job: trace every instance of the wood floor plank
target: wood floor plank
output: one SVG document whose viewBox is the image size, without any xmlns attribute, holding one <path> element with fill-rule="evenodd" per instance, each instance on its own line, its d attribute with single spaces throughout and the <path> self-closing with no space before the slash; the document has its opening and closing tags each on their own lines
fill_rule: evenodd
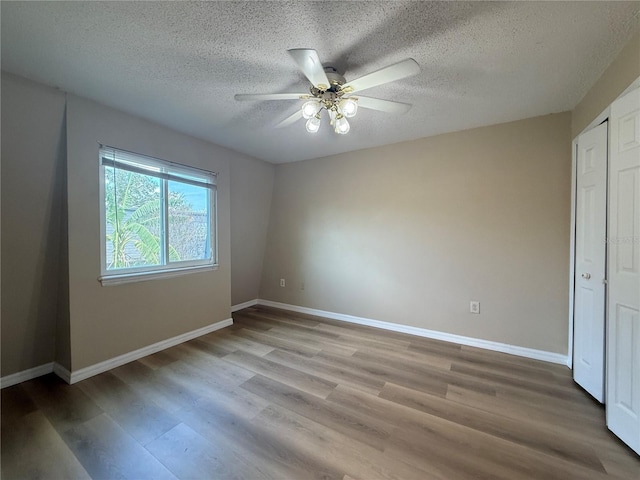
<svg viewBox="0 0 640 480">
<path fill-rule="evenodd" d="M 260 331 L 267 331 L 273 328 L 273 324 L 266 319 L 241 311 L 234 316 L 234 325 L 238 325 L 242 328 L 246 328 L 255 330 Z"/>
<path fill-rule="evenodd" d="M 337 384 L 313 375 L 306 374 L 296 369 L 259 357 L 243 352 L 239 351 L 223 357 L 225 360 L 253 371 L 267 377 L 311 394 L 324 398 L 330 394 Z"/>
<path fill-rule="evenodd" d="M 270 307 L 260 306 L 255 306 L 246 309 L 246 313 L 254 314 L 258 313 L 261 316 L 269 317 L 281 322 L 288 322 L 297 325 L 315 327 L 322 323 L 325 323 L 325 319 L 321 319 L 316 316 L 295 312 L 278 309 Z M 244 311 L 239 311 L 241 315 Z"/>
<path fill-rule="evenodd" d="M 335 338 L 328 338 L 321 335 L 315 335 L 312 333 L 293 331 L 287 327 L 276 327 L 269 329 L 269 335 L 296 342 L 297 344 L 307 346 L 317 350 L 321 350 L 335 355 L 350 356 L 357 352 L 357 349 L 344 344 L 337 343 Z"/>
<path fill-rule="evenodd" d="M 364 345 L 372 347 L 385 348 L 408 348 L 411 344 L 410 339 L 397 339 L 392 336 L 381 336 L 364 327 L 360 327 L 354 331 L 348 327 L 326 323 L 321 323 L 315 328 L 318 330 L 337 334 L 342 338 L 347 339 L 356 344 Z"/>
<path fill-rule="evenodd" d="M 430 428 L 412 426 L 393 434 L 386 451 L 396 457 L 409 462 L 430 462 L 447 478 L 478 479 L 476 478 L 509 480 L 516 479 L 533 479 L 576 480 L 588 479 L 592 480 L 608 478 L 605 473 L 592 470 L 582 466 L 509 441 L 474 430 L 458 430 L 458 426 L 430 422 Z"/>
<path fill-rule="evenodd" d="M 551 363 L 540 360 L 494 351 L 466 345 L 460 345 L 460 352 L 457 356 L 459 359 L 470 360 L 477 362 L 482 359 L 494 364 L 501 364 L 508 363 L 523 366 L 530 368 L 536 368 L 543 369 L 566 378 L 570 370 L 566 365 L 562 364 Z"/>
<path fill-rule="evenodd" d="M 22 384 L 24 389 L 58 432 L 63 432 L 103 413 L 102 409 L 88 396 L 80 390 L 69 385 L 53 374 L 50 374 Z"/>
<path fill-rule="evenodd" d="M 37 406 L 25 389 L 25 383 L 15 385 L 5 388 L 0 391 L 0 404 L 1 406 L 0 423 L 3 427 L 15 421 L 18 421 L 27 415 L 37 410 Z M 35 382 L 41 382 L 38 378 Z"/>
<path fill-rule="evenodd" d="M 292 333 L 296 336 L 290 336 L 304 343 L 308 339 L 313 339 L 325 348 L 322 349 L 328 353 L 346 356 L 350 356 L 365 346 L 377 351 L 397 351 L 397 347 L 392 345 L 390 346 L 384 343 L 360 338 L 356 336 L 347 338 L 343 335 L 339 335 L 329 340 L 327 337 L 321 334 L 325 333 L 329 334 L 329 332 L 325 332 L 315 329 L 310 332 L 303 332 L 296 331 Z M 269 331 L 273 334 L 281 334 L 287 331 L 285 327 L 277 327 Z M 327 349 L 324 345 L 332 345 L 332 348 Z"/>
<path fill-rule="evenodd" d="M 345 412 L 333 403 L 324 401 L 319 398 L 262 376 L 257 375 L 242 385 L 243 388 L 271 402 L 305 417 L 354 439 L 371 446 L 381 451 L 384 449 L 384 440 L 390 436 L 387 426 L 373 419 L 364 420 L 357 412 Z"/>
<path fill-rule="evenodd" d="M 586 414 L 580 410 L 576 409 L 572 411 L 566 410 L 559 411 L 534 403 L 518 403 L 506 400 L 499 396 L 488 396 L 453 385 L 449 385 L 446 398 L 452 401 L 466 405 L 475 409 L 509 417 L 517 421 L 524 418 L 538 422 L 545 425 L 561 426 L 568 429 L 592 436 L 608 438 L 607 432 L 596 428 L 602 425 L 603 419 L 600 415 Z"/>
<path fill-rule="evenodd" d="M 294 368 L 311 375 L 317 376 L 331 382 L 338 384 L 344 384 L 376 394 L 381 390 L 385 382 L 360 373 L 327 363 L 315 358 L 306 358 L 277 350 L 268 354 L 263 358 Z"/>
<path fill-rule="evenodd" d="M 516 363 L 510 358 L 504 358 L 486 355 L 483 356 L 478 353 L 469 354 L 469 352 L 463 350 L 456 357 L 456 364 L 492 372 L 533 379 L 537 379 L 544 382 L 567 384 L 571 383 L 571 379 L 566 375 L 567 367 L 561 367 L 563 370 L 561 375 L 559 375 L 551 369 L 546 369 L 536 364 L 528 364 Z"/>
<path fill-rule="evenodd" d="M 273 351 L 274 347 L 259 343 L 246 338 L 235 336 L 232 331 L 218 331 L 210 334 L 199 337 L 200 340 L 234 352 L 239 350 L 247 352 L 252 354 L 261 356 Z"/>
<path fill-rule="evenodd" d="M 174 362 L 178 360 L 178 357 L 169 350 L 165 350 L 158 352 L 142 358 L 137 361 L 152 369 L 156 369 Z"/>
<path fill-rule="evenodd" d="M 175 427 L 147 445 L 146 449 L 178 478 L 185 479 L 189 478 L 198 479 L 214 478 L 219 479 L 251 479 L 260 480 L 268 478 L 257 469 L 246 463 L 233 452 L 226 448 L 224 438 L 214 442 L 210 436 L 208 440 L 183 423 L 180 423 Z"/>
<path fill-rule="evenodd" d="M 238 387 L 239 383 L 235 380 L 230 382 L 228 378 L 217 376 L 181 361 L 158 370 L 158 375 L 162 378 L 180 385 L 193 396 L 198 398 L 197 403 L 204 397 L 219 402 L 221 408 L 226 407 L 236 409 L 240 409 L 251 417 L 255 411 L 261 410 L 266 402 L 245 393 Z"/>
<path fill-rule="evenodd" d="M 239 329 L 238 331 L 234 332 L 236 336 L 245 339 L 249 339 L 274 348 L 277 349 L 304 356 L 311 357 L 319 353 L 320 349 L 301 344 L 297 342 L 289 340 L 284 340 L 267 332 L 258 332 L 246 329 Z"/>
<path fill-rule="evenodd" d="M 447 382 L 434 377 L 434 375 L 425 375 L 390 366 L 388 361 L 381 357 L 373 357 L 363 358 L 360 356 L 355 356 L 345 358 L 331 355 L 321 351 L 315 358 L 317 358 L 336 366 L 343 365 L 344 368 L 350 369 L 357 373 L 366 374 L 377 380 L 385 382 L 392 380 L 392 379 L 403 385 L 410 385 L 421 391 L 427 392 L 445 397 L 447 388 Z"/>
<path fill-rule="evenodd" d="M 221 357 L 213 356 L 200 349 L 193 347 L 191 342 L 187 342 L 176 347 L 183 355 L 182 362 L 192 366 L 200 370 L 208 376 L 211 371 L 216 371 L 216 380 L 227 385 L 239 385 L 251 377 L 254 373 L 247 369 L 230 363 L 226 361 Z"/>
<path fill-rule="evenodd" d="M 278 432 L 285 437 L 287 442 L 295 445 L 307 455 L 320 461 L 328 462 L 337 468 L 342 469 L 349 475 L 359 476 L 373 480 L 377 479 L 394 480 L 416 480 L 435 479 L 442 480 L 440 477 L 388 456 L 372 447 L 353 440 L 353 439 L 284 408 L 275 405 L 267 408 L 255 419 L 255 423 L 267 426 L 270 430 Z"/>
<path fill-rule="evenodd" d="M 432 368 L 428 365 L 420 367 L 391 358 L 379 355 L 375 355 L 369 352 L 361 351 L 353 355 L 353 358 L 370 365 L 384 365 L 387 370 L 392 372 L 395 383 L 399 383 L 398 380 L 402 378 L 401 384 L 420 389 L 420 381 L 433 385 L 457 385 L 472 390 L 491 395 L 495 395 L 495 387 L 480 379 L 467 375 L 457 375 L 449 371 L 438 368 Z M 440 394 L 439 390 L 433 391 L 423 387 L 422 390 L 428 393 L 436 393 Z M 410 371 L 413 366 L 413 376 L 408 375 L 406 372 Z M 409 377 L 404 380 L 403 375 Z M 415 380 L 416 377 L 424 379 Z M 397 372 L 403 372 L 401 375 Z M 444 396 L 446 392 L 440 395 Z"/>
<path fill-rule="evenodd" d="M 640 458 L 606 429 L 604 408 L 574 383 L 567 367 L 506 354 L 260 306 L 233 313 L 235 324 L 70 386 L 49 375 L 1 390 L 1 478 L 203 478 L 368 480 L 372 479 L 501 480 L 539 479 L 576 480 L 614 479 L 640 480 Z"/>
<path fill-rule="evenodd" d="M 203 404 L 191 409 L 185 410 L 179 414 L 183 422 L 206 438 L 222 438 L 227 441 L 233 450 L 241 453 L 244 461 L 252 465 L 269 478 L 276 479 L 306 480 L 337 480 L 343 477 L 343 471 L 315 458 L 298 448 L 296 441 L 292 442 L 282 433 L 236 415 L 219 409 L 216 404 L 209 404 L 203 398 Z"/>
<path fill-rule="evenodd" d="M 210 355 L 212 355 L 220 358 L 236 350 L 223 347 L 223 346 L 216 343 L 215 340 L 207 342 L 197 338 L 189 342 L 191 346 L 204 352 Z"/>
<path fill-rule="evenodd" d="M 569 399 L 573 402 L 579 402 L 588 403 L 591 401 L 572 383 L 560 386 L 556 382 L 544 381 L 534 378 L 495 372 L 489 370 L 463 365 L 453 362 L 451 368 L 452 372 L 479 379 L 495 384 L 521 389 L 529 390 L 556 398 Z"/>
<path fill-rule="evenodd" d="M 437 368 L 442 370 L 449 371 L 451 367 L 452 361 L 450 358 L 428 354 L 407 349 L 390 349 L 383 352 L 385 358 L 399 362 L 405 362 L 410 365 L 418 365 L 425 368 Z M 379 350 L 364 346 L 357 349 L 353 354 L 357 356 L 368 355 L 381 355 Z"/>
<path fill-rule="evenodd" d="M 372 418 L 382 419 L 395 429 L 385 447 L 385 452 L 410 464 L 419 465 L 442 478 L 451 479 L 502 478 L 507 479 L 518 478 L 518 471 L 500 462 L 488 458 L 483 451 L 479 452 L 473 441 L 469 441 L 469 448 L 462 448 L 466 441 L 475 436 L 485 440 L 486 434 L 474 431 L 466 427 L 385 399 L 345 387 L 339 385 L 326 400 L 334 402 L 347 411 L 358 411 Z"/>
<path fill-rule="evenodd" d="M 271 328 L 280 327 L 292 332 L 303 333 L 314 333 L 314 335 L 322 336 L 326 338 L 336 338 L 340 335 L 317 330 L 316 328 L 320 322 L 316 321 L 312 322 L 303 322 L 296 318 L 289 318 L 279 315 L 275 315 L 262 311 L 257 312 L 241 311 L 237 317 L 240 325 L 244 324 L 246 318 L 258 323 L 263 324 Z"/>
<path fill-rule="evenodd" d="M 339 385 L 327 400 L 336 402 L 347 410 L 356 410 L 374 418 L 383 419 L 396 427 L 384 451 L 413 464 L 428 465 L 431 470 L 448 479 L 501 478 L 507 480 L 517 478 L 603 478 L 602 473 L 519 444 L 457 423 L 449 418 L 443 418 L 356 390 Z"/>
<path fill-rule="evenodd" d="M 154 457 L 106 414 L 101 415 L 63 433 L 64 440 L 93 478 L 111 479 L 116 478 L 156 479 L 176 479 L 173 475 Z"/>
<path fill-rule="evenodd" d="M 106 372 L 78 383 L 78 388 L 90 397 L 94 402 L 126 431 L 143 445 L 153 440 L 180 423 L 171 414 L 143 396 L 137 393 L 129 386 L 110 372 Z"/>
<path fill-rule="evenodd" d="M 194 404 L 198 397 L 178 383 L 159 374 L 159 369 L 154 370 L 139 361 L 134 361 L 112 370 L 111 373 L 125 383 L 140 396 L 151 401 L 167 412 L 172 413 L 181 409 L 188 405 Z"/>
<path fill-rule="evenodd" d="M 510 385 L 496 383 L 484 380 L 495 389 L 495 395 L 506 400 L 519 404 L 534 404 L 562 412 L 578 411 L 589 417 L 604 419 L 604 411 L 601 404 L 598 403 L 576 385 L 574 386 L 584 398 L 574 398 L 573 396 L 565 395 L 556 397 L 530 389 L 525 389 Z"/>
<path fill-rule="evenodd" d="M 20 421 L 12 422 L 10 426 L 2 424 L 0 443 L 2 450 L 0 476 L 4 479 L 44 479 L 48 478 L 71 479 L 87 479 L 91 477 L 40 410 L 36 410 L 21 417 Z"/>
<path fill-rule="evenodd" d="M 583 445 L 578 445 L 566 436 L 561 437 L 558 430 L 547 429 L 539 424 L 531 422 L 526 419 L 515 420 L 496 414 L 482 411 L 461 404 L 453 405 L 447 400 L 400 386 L 387 383 L 378 397 L 404 405 L 482 432 L 550 454 L 555 455 L 599 472 L 604 472 L 604 468 L 592 449 Z"/>
<path fill-rule="evenodd" d="M 158 373 L 164 376 L 183 385 L 183 387 L 199 398 L 194 405 L 185 405 L 185 408 L 209 406 L 222 413 L 232 414 L 242 418 L 251 419 L 268 405 L 268 401 L 256 396 L 237 386 L 211 382 L 203 384 L 201 376 L 190 376 L 191 370 L 174 370 L 164 369 Z M 179 411 L 176 414 L 177 418 L 182 418 L 178 416 Z"/>
</svg>

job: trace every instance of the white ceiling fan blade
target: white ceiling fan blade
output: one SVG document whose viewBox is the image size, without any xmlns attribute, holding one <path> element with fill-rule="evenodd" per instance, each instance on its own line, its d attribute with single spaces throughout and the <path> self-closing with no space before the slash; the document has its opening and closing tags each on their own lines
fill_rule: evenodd
<svg viewBox="0 0 640 480">
<path fill-rule="evenodd" d="M 310 49 L 291 49 L 287 50 L 300 69 L 312 84 L 320 90 L 326 90 L 330 86 L 329 81 L 326 75 L 323 67 L 316 50 Z"/>
<path fill-rule="evenodd" d="M 280 93 L 278 94 L 237 94 L 234 96 L 235 100 L 240 101 L 252 101 L 275 100 L 295 100 L 311 98 L 311 95 L 304 93 Z"/>
<path fill-rule="evenodd" d="M 408 112 L 413 105 L 405 103 L 368 97 L 357 96 L 357 103 L 359 107 L 395 114 L 402 114 Z"/>
<path fill-rule="evenodd" d="M 409 58 L 394 64 L 393 64 L 349 82 L 342 86 L 342 90 L 348 93 L 356 92 L 401 79 L 414 75 L 420 72 L 420 68 L 417 62 L 413 58 Z"/>
<path fill-rule="evenodd" d="M 290 125 L 294 123 L 303 117 L 302 110 L 299 109 L 293 114 L 275 125 L 275 128 L 282 128 Z"/>
</svg>

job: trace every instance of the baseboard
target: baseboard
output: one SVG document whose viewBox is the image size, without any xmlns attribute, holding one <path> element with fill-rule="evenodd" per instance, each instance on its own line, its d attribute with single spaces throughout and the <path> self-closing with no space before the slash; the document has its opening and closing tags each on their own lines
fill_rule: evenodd
<svg viewBox="0 0 640 480">
<path fill-rule="evenodd" d="M 231 312 L 235 312 L 255 305 L 258 303 L 258 299 L 254 299 L 235 305 L 234 304 L 231 308 Z"/>
<path fill-rule="evenodd" d="M 56 375 L 67 383 L 71 383 L 71 372 L 68 370 L 63 366 L 58 363 L 54 363 L 53 370 L 53 371 Z"/>
<path fill-rule="evenodd" d="M 72 384 L 146 356 L 220 329 L 233 324 L 233 320 L 230 318 L 162 341 L 76 371 L 71 372 L 61 365 L 54 362 L 45 364 L 0 378 L 0 389 L 7 387 L 51 373 L 55 373 L 59 377 L 68 383 Z M 252 305 L 257 304 L 255 300 Z"/>
<path fill-rule="evenodd" d="M 230 318 L 215 323 L 153 344 L 139 349 L 81 369 L 69 373 L 68 383 L 73 384 L 138 359 L 179 344 L 212 332 L 233 324 L 233 320 Z M 60 366 L 62 375 L 66 373 L 66 369 Z"/>
<path fill-rule="evenodd" d="M 314 315 L 331 319 L 403 333 L 475 347 L 558 364 L 567 365 L 569 360 L 567 355 L 491 341 L 431 330 L 415 327 L 354 316 L 293 305 L 266 300 L 258 299 L 257 304 L 302 313 Z"/>
<path fill-rule="evenodd" d="M 0 379 L 0 389 L 4 388 L 45 375 L 54 371 L 54 362 L 45 364 L 22 371 L 2 377 Z"/>
</svg>

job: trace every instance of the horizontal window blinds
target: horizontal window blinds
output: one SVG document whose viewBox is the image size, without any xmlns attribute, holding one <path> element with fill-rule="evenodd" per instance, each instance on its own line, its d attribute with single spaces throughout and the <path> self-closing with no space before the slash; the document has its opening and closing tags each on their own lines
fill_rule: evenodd
<svg viewBox="0 0 640 480">
<path fill-rule="evenodd" d="M 163 179 L 211 189 L 215 187 L 217 174 L 200 169 L 160 160 L 142 155 L 136 154 L 106 146 L 101 146 L 99 154 L 103 166 L 116 168 L 127 171 Z"/>
</svg>

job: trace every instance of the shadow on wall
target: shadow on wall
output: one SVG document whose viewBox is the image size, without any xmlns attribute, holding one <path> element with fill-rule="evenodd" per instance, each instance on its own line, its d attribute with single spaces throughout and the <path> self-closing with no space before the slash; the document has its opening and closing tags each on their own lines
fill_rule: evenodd
<svg viewBox="0 0 640 480">
<path fill-rule="evenodd" d="M 56 148 L 56 163 L 52 180 L 46 201 L 45 227 L 43 231 L 43 236 L 37 252 L 37 264 L 35 270 L 31 306 L 27 317 L 32 320 L 27 322 L 33 330 L 23 337 L 25 342 L 22 346 L 21 350 L 20 364 L 26 368 L 32 367 L 33 359 L 41 355 L 33 350 L 38 346 L 47 345 L 47 355 L 43 355 L 49 361 L 54 361 L 56 356 L 56 332 L 61 289 L 61 284 L 65 283 L 64 272 L 65 267 L 61 268 L 64 255 L 60 255 L 62 246 L 61 238 L 67 234 L 63 230 L 64 226 L 62 220 L 64 213 L 66 174 L 66 108 L 61 121 Z M 33 338 L 42 337 L 40 342 L 33 342 Z"/>
</svg>

